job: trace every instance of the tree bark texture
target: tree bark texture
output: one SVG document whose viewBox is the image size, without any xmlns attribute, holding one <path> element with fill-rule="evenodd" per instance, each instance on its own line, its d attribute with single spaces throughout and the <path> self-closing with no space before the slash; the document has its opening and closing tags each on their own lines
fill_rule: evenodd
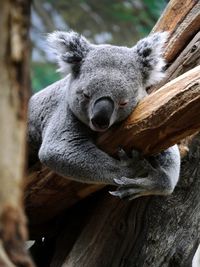
<svg viewBox="0 0 200 267">
<path fill-rule="evenodd" d="M 195 34 L 198 33 L 200 26 L 200 15 L 199 11 L 200 7 L 200 3 L 199 0 L 181 0 L 179 1 L 175 0 L 171 0 L 162 15 L 152 31 L 169 31 L 171 35 L 170 39 L 167 45 L 165 52 L 165 57 L 168 62 L 173 62 L 184 48 Z"/>
<path fill-rule="evenodd" d="M 0 266 L 12 267 L 15 266 L 33 266 L 29 257 L 24 247 L 24 243 L 27 236 L 25 215 L 23 211 L 22 196 L 22 179 L 24 175 L 25 157 L 26 122 L 27 104 L 29 92 L 29 69 L 28 65 L 29 61 L 28 33 L 30 10 L 30 2 L 26 0 L 14 0 L 12 1 L 2 0 L 0 11 L 0 31 L 1 35 L 0 58 L 0 123 L 1 127 L 0 134 L 0 201 Z"/>
<path fill-rule="evenodd" d="M 119 130 L 117 128 L 115 132 L 111 130 L 110 134 L 101 137 L 101 140 L 105 140 L 105 144 L 101 147 L 112 153 L 114 152 L 119 144 L 129 149 L 135 145 L 135 147 L 147 153 L 158 152 L 159 150 L 171 145 L 187 135 L 197 130 L 194 125 L 192 126 L 193 118 L 188 120 L 189 125 L 184 124 L 184 119 L 189 115 L 186 111 L 190 108 L 190 101 L 192 107 L 198 110 L 198 106 L 192 104 L 198 96 L 199 80 L 199 73 L 197 68 L 197 78 L 194 74 L 192 80 L 185 78 L 186 83 L 177 88 L 170 85 L 165 85 L 165 89 L 169 88 L 172 100 L 166 91 L 167 104 L 165 109 L 165 94 L 162 95 L 162 91 L 156 92 L 159 96 L 160 101 L 163 101 L 164 106 L 160 103 L 163 109 L 158 108 L 159 112 L 152 112 L 153 120 L 151 116 L 152 107 L 156 109 L 155 102 L 151 103 L 155 96 L 150 96 L 141 103 L 136 110 Z M 38 163 L 30 169 L 30 174 L 27 179 L 25 199 L 26 201 L 26 209 L 30 219 L 32 233 L 40 235 L 43 231 L 47 232 L 48 227 L 43 223 L 47 222 L 58 214 L 76 203 L 81 199 L 102 188 L 102 186 L 92 185 L 87 185 L 71 181 L 57 175 L 47 168 Z M 169 40 L 166 45 L 166 51 L 165 56 L 170 62 L 165 83 L 175 78 L 185 72 L 198 65 L 200 60 L 199 47 L 200 38 L 199 34 L 200 24 L 200 2 L 191 0 L 185 1 L 172 0 L 169 4 L 153 31 L 161 31 L 168 30 L 170 34 Z M 177 99 L 183 95 L 181 102 L 180 109 L 186 116 L 179 122 L 177 119 L 179 113 L 174 112 L 177 108 Z M 130 124 L 139 132 L 135 136 L 135 143 L 130 142 L 129 136 L 135 135 L 133 129 L 129 130 Z M 148 111 L 144 113 L 145 105 L 149 102 Z M 126 132 L 123 139 L 121 139 L 121 132 Z M 166 116 L 164 120 L 160 118 L 161 113 Z M 154 129 L 155 126 L 160 132 L 160 136 Z M 194 124 L 198 121 L 198 116 L 194 120 Z M 191 93 L 192 91 L 195 95 L 194 100 Z M 190 98 L 189 102 L 183 100 L 188 99 L 190 94 Z M 152 132 L 156 138 L 151 138 Z M 36 226 L 40 225 L 41 232 Z M 177 127 L 180 131 L 176 131 L 176 125 Z M 156 87 L 150 90 L 155 91 Z M 181 124 L 184 127 L 180 130 Z M 137 146 L 139 140 L 141 144 Z M 166 109 L 169 113 L 165 114 Z M 184 109 L 188 104 L 188 108 Z M 136 121 L 133 117 L 136 116 Z M 169 127 L 166 126 L 169 122 Z M 181 83 L 180 79 L 177 81 Z"/>
</svg>

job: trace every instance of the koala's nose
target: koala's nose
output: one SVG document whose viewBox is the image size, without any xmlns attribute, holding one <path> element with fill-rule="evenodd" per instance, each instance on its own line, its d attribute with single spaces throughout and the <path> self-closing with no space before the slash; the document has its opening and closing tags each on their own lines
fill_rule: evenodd
<svg viewBox="0 0 200 267">
<path fill-rule="evenodd" d="M 114 103 L 112 99 L 108 97 L 104 97 L 99 99 L 94 103 L 93 110 L 93 115 L 91 119 L 91 121 L 94 127 L 96 128 L 103 129 L 101 130 L 108 128 L 110 124 L 110 120 L 113 112 L 114 110 Z"/>
</svg>

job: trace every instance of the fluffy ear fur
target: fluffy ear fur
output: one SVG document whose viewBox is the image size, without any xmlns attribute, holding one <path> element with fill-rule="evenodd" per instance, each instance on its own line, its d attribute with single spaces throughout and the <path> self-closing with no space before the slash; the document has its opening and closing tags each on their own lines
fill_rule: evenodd
<svg viewBox="0 0 200 267">
<path fill-rule="evenodd" d="M 168 33 L 166 32 L 160 32 L 151 35 L 139 41 L 134 48 L 135 49 L 138 56 L 138 61 L 141 71 L 144 84 L 147 87 L 155 84 L 162 80 L 164 76 L 165 76 L 164 71 L 165 62 L 162 56 L 163 52 L 163 48 L 165 43 L 166 42 L 168 37 Z"/>
<path fill-rule="evenodd" d="M 58 71 L 62 72 L 66 74 L 67 74 L 72 71 L 74 75 L 78 74 L 81 64 L 81 62 L 87 54 L 90 49 L 90 44 L 84 37 L 73 31 L 69 32 L 56 31 L 50 34 L 49 33 L 47 40 L 50 46 L 56 54 L 59 67 Z"/>
</svg>

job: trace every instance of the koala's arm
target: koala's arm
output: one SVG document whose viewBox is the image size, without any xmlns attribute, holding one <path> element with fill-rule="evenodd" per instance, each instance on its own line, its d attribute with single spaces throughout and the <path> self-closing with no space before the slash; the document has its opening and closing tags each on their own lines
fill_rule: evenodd
<svg viewBox="0 0 200 267">
<path fill-rule="evenodd" d="M 123 160 L 119 161 L 111 157 L 96 147 L 91 138 L 90 134 L 80 122 L 69 119 L 73 116 L 68 115 L 68 125 L 66 126 L 64 120 L 59 116 L 54 118 L 45 131 L 43 135 L 43 139 L 39 154 L 40 161 L 53 170 L 61 175 L 83 183 L 98 183 L 115 185 L 119 186 L 117 190 L 110 194 L 124 198 L 133 199 L 145 195 L 166 195 L 172 193 L 178 180 L 180 167 L 180 157 L 178 148 L 176 145 L 168 149 L 156 156 L 148 159 L 143 159 L 139 158 L 137 153 L 133 153 L 133 158 L 129 159 L 122 156 Z"/>
<path fill-rule="evenodd" d="M 73 119 L 72 114 L 67 114 L 67 124 L 62 117 L 58 115 L 50 121 L 48 126 L 43 134 L 42 140 L 43 139 L 39 152 L 39 158 L 42 163 L 61 175 L 80 182 L 88 183 L 92 183 L 115 184 L 114 178 L 119 178 L 123 176 L 134 176 L 134 172 L 133 167 L 121 161 L 117 160 L 111 157 L 96 147 L 91 138 L 91 131 L 87 130 L 85 125 L 82 125 L 77 119 Z"/>
</svg>

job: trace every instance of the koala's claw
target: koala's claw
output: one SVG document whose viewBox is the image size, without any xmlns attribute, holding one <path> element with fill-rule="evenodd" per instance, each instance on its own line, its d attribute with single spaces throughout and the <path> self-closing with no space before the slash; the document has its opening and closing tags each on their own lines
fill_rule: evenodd
<svg viewBox="0 0 200 267">
<path fill-rule="evenodd" d="M 131 200 L 135 199 L 144 195 L 145 190 L 139 189 L 129 189 L 131 188 L 127 189 L 114 191 L 109 191 L 110 194 L 114 196 L 119 197 L 121 199 L 126 199 Z"/>
<path fill-rule="evenodd" d="M 119 148 L 118 151 L 118 156 L 121 162 L 125 162 L 130 161 L 130 159 L 127 154 L 124 150 L 125 149 Z"/>
<path fill-rule="evenodd" d="M 128 186 L 132 185 L 132 183 L 133 179 L 131 179 L 124 177 L 120 177 L 122 178 L 114 179 L 114 181 L 116 184 L 117 185 L 121 187 L 124 186 Z"/>
<path fill-rule="evenodd" d="M 122 177 L 118 179 L 114 179 L 114 181 L 119 187 L 119 189 L 128 188 L 134 187 L 135 188 L 150 189 L 152 186 L 152 181 L 148 178 L 137 178 L 131 179 L 126 177 Z"/>
<path fill-rule="evenodd" d="M 156 186 L 148 177 L 146 178 L 136 178 L 132 179 L 125 177 L 120 177 L 122 178 L 114 179 L 115 184 L 119 186 L 116 191 L 113 191 L 109 192 L 111 195 L 119 197 L 125 199 L 125 198 L 131 200 L 142 196 L 147 195 L 153 194 L 154 190 L 156 187 Z"/>
<path fill-rule="evenodd" d="M 121 161 L 130 161 L 130 160 L 134 162 L 136 162 L 140 160 L 140 152 L 134 149 L 131 152 L 131 157 L 128 156 L 124 149 L 120 147 L 118 150 L 118 155 Z"/>
</svg>

